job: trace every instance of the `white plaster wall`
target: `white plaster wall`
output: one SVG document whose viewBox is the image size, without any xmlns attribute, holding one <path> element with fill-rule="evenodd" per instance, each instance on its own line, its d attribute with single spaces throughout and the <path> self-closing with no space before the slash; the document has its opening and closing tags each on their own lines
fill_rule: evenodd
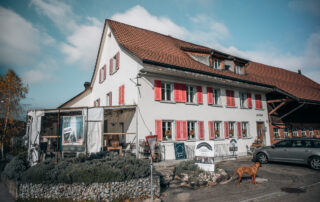
<svg viewBox="0 0 320 202">
<path fill-rule="evenodd" d="M 90 106 L 93 106 L 94 101 L 100 98 L 100 106 L 106 106 L 106 94 L 111 91 L 112 93 L 112 105 L 119 105 L 119 88 L 121 85 L 125 85 L 125 105 L 131 105 L 137 103 L 137 89 L 135 83 L 130 80 L 131 79 L 135 80 L 134 78 L 136 77 L 139 69 L 141 69 L 141 66 L 135 58 L 134 60 L 134 56 L 129 55 L 127 52 L 120 48 L 112 33 L 110 38 L 109 35 L 110 31 L 107 27 L 105 33 L 106 34 L 99 61 L 98 62 L 98 68 L 96 72 L 96 76 L 94 81 L 93 86 L 90 103 Z M 119 70 L 112 75 L 109 74 L 109 62 L 110 58 L 114 56 L 119 50 L 120 54 L 120 66 Z M 99 83 L 99 69 L 103 67 L 106 63 L 107 74 L 106 79 L 103 83 Z"/>
<path fill-rule="evenodd" d="M 257 136 L 257 122 L 263 122 L 266 129 L 265 133 L 266 137 L 266 144 L 270 145 L 268 122 L 267 108 L 265 94 L 262 92 L 247 91 L 252 93 L 252 99 L 253 109 L 241 109 L 240 106 L 239 91 L 246 91 L 246 89 L 229 88 L 224 86 L 220 86 L 212 84 L 210 87 L 219 88 L 221 89 L 221 99 L 222 107 L 215 107 L 207 104 L 207 94 L 206 87 L 210 85 L 203 85 L 201 82 L 197 83 L 189 81 L 188 82 L 184 82 L 172 80 L 168 80 L 164 77 L 160 76 L 156 78 L 148 77 L 144 77 L 140 79 L 141 85 L 140 89 L 139 102 L 140 113 L 139 116 L 139 139 L 144 139 L 146 135 L 149 135 L 150 131 L 155 135 L 155 120 L 187 120 L 204 121 L 205 140 L 209 140 L 208 125 L 208 121 L 222 121 L 222 136 L 224 136 L 223 126 L 223 121 L 245 121 L 249 122 L 249 132 L 250 138 L 243 138 L 238 140 L 238 155 L 245 155 L 247 152 L 246 146 L 250 147 L 252 143 Z M 197 86 L 200 85 L 203 87 L 203 103 L 205 104 L 199 105 L 197 104 L 193 105 L 182 103 L 165 103 L 154 100 L 154 88 L 153 90 L 154 80 L 159 80 L 171 82 L 184 83 Z M 226 89 L 235 90 L 235 98 L 236 108 L 226 108 L 226 96 L 225 91 Z M 165 159 L 175 159 L 174 152 L 170 152 L 173 148 L 172 142 L 163 142 L 163 145 L 167 145 L 168 149 L 165 156 Z M 262 100 L 263 110 L 256 110 L 254 96 L 255 92 L 262 95 Z M 231 140 L 215 140 L 216 144 L 227 144 Z M 195 144 L 195 141 L 187 141 L 187 144 Z M 174 124 L 173 125 L 173 131 L 175 131 Z"/>
<path fill-rule="evenodd" d="M 88 92 L 85 92 L 81 95 L 65 105 L 64 108 L 66 108 L 71 107 L 69 108 L 78 107 L 86 107 L 91 106 L 90 104 L 91 96 L 90 98 L 91 94 L 91 91 L 86 91 Z"/>
</svg>

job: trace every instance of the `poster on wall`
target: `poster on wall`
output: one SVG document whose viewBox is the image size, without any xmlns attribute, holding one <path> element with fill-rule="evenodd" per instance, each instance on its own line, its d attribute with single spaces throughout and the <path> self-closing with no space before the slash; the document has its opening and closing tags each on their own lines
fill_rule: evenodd
<svg viewBox="0 0 320 202">
<path fill-rule="evenodd" d="M 202 169 L 206 171 L 214 171 L 215 168 L 214 163 L 214 142 L 212 141 L 198 141 L 197 143 L 196 141 L 195 154 L 195 161 L 198 166 Z"/>
<path fill-rule="evenodd" d="M 79 146 L 83 145 L 84 141 L 83 119 L 83 117 L 81 116 L 63 116 L 62 119 L 62 146 Z"/>
<path fill-rule="evenodd" d="M 174 144 L 174 148 L 176 160 L 182 159 L 186 159 L 187 158 L 186 154 L 185 147 L 184 143 L 179 143 L 175 142 Z"/>
<path fill-rule="evenodd" d="M 155 151 L 156 150 L 157 136 L 155 135 L 153 136 L 146 136 L 147 146 L 148 144 L 151 155 L 151 156 L 154 161 L 157 155 Z"/>
<path fill-rule="evenodd" d="M 235 139 L 230 139 L 229 146 L 229 151 L 232 156 L 237 156 L 238 147 L 237 140 Z"/>
</svg>

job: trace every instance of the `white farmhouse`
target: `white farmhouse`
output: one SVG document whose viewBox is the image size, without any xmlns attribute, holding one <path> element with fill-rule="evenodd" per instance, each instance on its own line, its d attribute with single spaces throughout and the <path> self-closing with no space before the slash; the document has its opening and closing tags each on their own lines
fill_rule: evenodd
<svg viewBox="0 0 320 202">
<path fill-rule="evenodd" d="M 107 19 L 104 27 L 97 58 L 91 82 L 86 84 L 85 90 L 59 107 L 60 108 L 120 106 L 136 106 L 134 115 L 117 120 L 105 116 L 104 127 L 104 133 L 120 132 L 124 134 L 137 133 L 136 137 L 128 135 L 121 139 L 127 143 L 137 143 L 151 134 L 157 136 L 162 148 L 162 158 L 166 160 L 175 159 L 174 148 L 174 142 L 184 142 L 187 150 L 193 151 L 196 140 L 211 140 L 215 141 L 216 156 L 222 156 L 229 155 L 229 144 L 231 139 L 236 139 L 238 146 L 237 155 L 246 155 L 249 147 L 256 139 L 260 139 L 266 145 L 270 145 L 268 115 L 266 99 L 266 93 L 273 91 L 275 87 L 263 81 L 263 74 L 260 78 L 254 74 L 250 74 L 255 66 L 259 66 L 263 64 L 256 63 L 202 46 L 190 43 L 168 36 Z"/>
</svg>

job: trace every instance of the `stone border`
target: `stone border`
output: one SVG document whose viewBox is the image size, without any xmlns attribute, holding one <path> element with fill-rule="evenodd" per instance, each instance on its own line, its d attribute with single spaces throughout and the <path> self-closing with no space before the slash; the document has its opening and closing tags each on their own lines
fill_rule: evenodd
<svg viewBox="0 0 320 202">
<path fill-rule="evenodd" d="M 65 199 L 82 200 L 111 201 L 120 198 L 135 198 L 150 195 L 150 178 L 142 178 L 121 182 L 98 183 L 84 184 L 86 183 L 60 184 L 36 184 L 28 183 L 24 184 L 11 180 L 6 179 L 2 176 L 3 181 L 9 189 L 9 193 L 16 199 Z M 158 196 L 160 195 L 160 176 L 154 176 L 153 180 L 154 194 Z"/>
</svg>

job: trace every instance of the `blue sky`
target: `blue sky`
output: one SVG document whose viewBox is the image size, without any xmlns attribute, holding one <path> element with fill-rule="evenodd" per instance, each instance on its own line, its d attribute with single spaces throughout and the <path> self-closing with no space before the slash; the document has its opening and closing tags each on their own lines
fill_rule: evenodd
<svg viewBox="0 0 320 202">
<path fill-rule="evenodd" d="M 280 0 L 199 0 L 195 1 L 186 0 L 153 1 L 149 0 L 105 1 L 99 0 L 85 1 L 67 0 L 63 1 L 49 0 L 30 0 L 26 1 L 12 0 L 1 0 L 0 5 L 0 74 L 4 74 L 8 68 L 14 69 L 29 86 L 29 93 L 27 98 L 24 102 L 28 108 L 55 108 L 83 90 L 83 83 L 91 79 L 103 26 L 105 18 L 109 18 L 129 24 L 152 30 L 213 48 L 255 61 L 295 71 L 302 68 L 302 73 L 315 81 L 320 82 L 320 1 L 316 0 Z"/>
</svg>

